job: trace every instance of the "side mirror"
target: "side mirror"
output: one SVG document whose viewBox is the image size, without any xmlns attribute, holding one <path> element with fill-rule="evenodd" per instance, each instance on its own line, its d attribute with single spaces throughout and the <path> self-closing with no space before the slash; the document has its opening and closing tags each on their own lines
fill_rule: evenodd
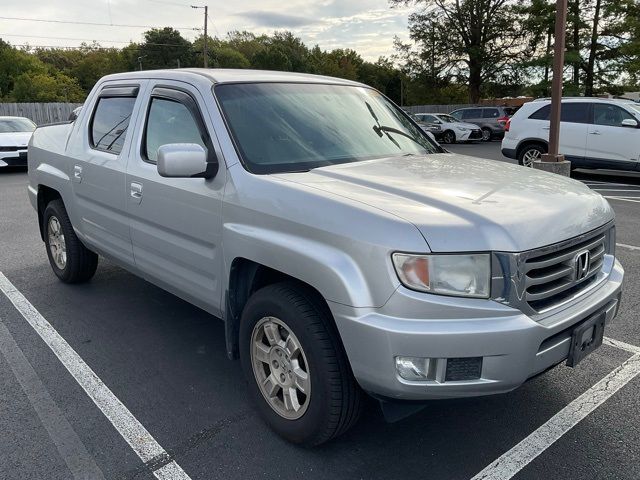
<svg viewBox="0 0 640 480">
<path fill-rule="evenodd" d="M 217 164 L 207 162 L 207 152 L 203 147 L 197 144 L 184 143 L 182 144 L 169 144 L 163 145 L 158 149 L 157 160 L 157 171 L 162 177 L 183 178 L 211 178 L 215 175 Z"/>
<path fill-rule="evenodd" d="M 625 119 L 621 121 L 621 126 L 624 127 L 639 128 L 639 126 L 638 122 L 632 119 Z"/>
</svg>

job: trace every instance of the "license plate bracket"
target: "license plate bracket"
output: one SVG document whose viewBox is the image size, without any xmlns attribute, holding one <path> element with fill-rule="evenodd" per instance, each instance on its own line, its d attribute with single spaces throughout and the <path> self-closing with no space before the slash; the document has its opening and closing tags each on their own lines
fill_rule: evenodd
<svg viewBox="0 0 640 480">
<path fill-rule="evenodd" d="M 569 354 L 567 360 L 566 365 L 570 367 L 574 367 L 587 356 L 603 344 L 604 330 L 606 318 L 605 311 L 595 315 L 575 328 L 572 334 Z"/>
</svg>

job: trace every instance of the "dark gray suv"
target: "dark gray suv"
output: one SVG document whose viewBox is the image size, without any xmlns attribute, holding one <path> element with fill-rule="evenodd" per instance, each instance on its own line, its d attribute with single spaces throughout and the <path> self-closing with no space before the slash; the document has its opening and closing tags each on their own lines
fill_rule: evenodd
<svg viewBox="0 0 640 480">
<path fill-rule="evenodd" d="M 478 125 L 482 130 L 482 141 L 488 141 L 495 139 L 502 139 L 505 133 L 504 128 L 508 119 L 515 113 L 515 109 L 511 107 L 495 107 L 469 107 L 456 110 L 450 114 L 461 121 Z"/>
</svg>

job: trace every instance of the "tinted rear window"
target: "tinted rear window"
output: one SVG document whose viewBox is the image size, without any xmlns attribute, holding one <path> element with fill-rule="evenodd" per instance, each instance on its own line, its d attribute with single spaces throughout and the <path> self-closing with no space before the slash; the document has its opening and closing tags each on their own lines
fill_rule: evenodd
<svg viewBox="0 0 640 480">
<path fill-rule="evenodd" d="M 462 111 L 462 118 L 465 119 L 473 119 L 482 118 L 482 109 L 477 108 L 479 109 L 467 109 Z"/>
<path fill-rule="evenodd" d="M 91 124 L 91 144 L 94 148 L 116 154 L 121 152 L 126 136 L 126 132 L 136 99 L 135 97 L 104 97 L 99 99 L 98 103 L 95 110 Z"/>
<path fill-rule="evenodd" d="M 484 109 L 483 110 L 483 118 L 498 118 L 500 115 L 499 110 L 496 108 L 486 108 Z"/>
</svg>

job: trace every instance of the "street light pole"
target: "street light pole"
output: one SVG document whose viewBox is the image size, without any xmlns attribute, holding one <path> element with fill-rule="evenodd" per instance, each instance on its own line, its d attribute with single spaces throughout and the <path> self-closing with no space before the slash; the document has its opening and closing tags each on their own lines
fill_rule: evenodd
<svg viewBox="0 0 640 480">
<path fill-rule="evenodd" d="M 561 107 L 563 83 L 565 40 L 567 9 L 567 0 L 556 0 L 555 36 L 551 107 L 550 118 L 549 145 L 548 153 L 542 155 L 540 162 L 534 161 L 534 168 L 555 172 L 566 176 L 570 176 L 570 162 L 566 161 L 563 155 L 559 154 L 559 143 L 561 116 Z"/>
<path fill-rule="evenodd" d="M 204 27 L 203 50 L 203 60 L 204 68 L 208 68 L 208 10 L 208 6 L 203 6 L 191 5 L 191 8 L 196 9 L 204 9 Z"/>
</svg>

